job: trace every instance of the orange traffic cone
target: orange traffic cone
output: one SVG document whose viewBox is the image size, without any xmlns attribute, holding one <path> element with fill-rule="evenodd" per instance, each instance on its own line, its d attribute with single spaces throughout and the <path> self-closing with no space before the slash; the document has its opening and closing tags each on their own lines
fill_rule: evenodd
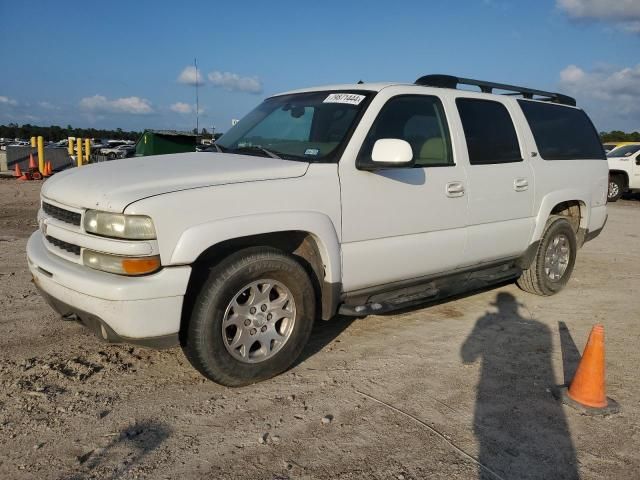
<svg viewBox="0 0 640 480">
<path fill-rule="evenodd" d="M 30 154 L 29 166 L 29 170 L 32 171 L 39 169 L 35 161 L 33 154 Z"/>
<path fill-rule="evenodd" d="M 51 163 L 50 161 L 45 163 L 43 175 L 44 177 L 48 177 L 51 176 Z"/>
<path fill-rule="evenodd" d="M 20 167 L 18 163 L 16 163 L 14 173 L 14 177 L 19 178 L 23 176 L 23 174 Z"/>
<path fill-rule="evenodd" d="M 568 388 L 563 390 L 562 395 L 565 403 L 588 414 L 610 414 L 619 411 L 618 403 L 606 397 L 605 371 L 604 326 L 598 323 L 592 329 L 574 377 Z"/>
</svg>

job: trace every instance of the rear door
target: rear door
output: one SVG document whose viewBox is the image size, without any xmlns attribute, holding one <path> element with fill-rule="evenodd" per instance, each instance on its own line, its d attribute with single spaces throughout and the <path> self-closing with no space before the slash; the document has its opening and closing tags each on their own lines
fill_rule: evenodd
<svg viewBox="0 0 640 480">
<path fill-rule="evenodd" d="M 471 265 L 505 259 L 518 256 L 526 250 L 533 227 L 534 177 L 529 158 L 523 154 L 526 150 L 518 134 L 507 102 L 460 96 L 456 101 L 468 154 L 467 174 L 468 205 L 467 244 L 464 257 L 464 265 Z"/>
</svg>

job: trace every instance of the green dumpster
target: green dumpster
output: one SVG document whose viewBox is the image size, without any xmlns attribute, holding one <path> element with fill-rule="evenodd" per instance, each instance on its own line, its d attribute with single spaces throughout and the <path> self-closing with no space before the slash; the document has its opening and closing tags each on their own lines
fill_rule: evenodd
<svg viewBox="0 0 640 480">
<path fill-rule="evenodd" d="M 136 156 L 143 156 L 169 154 L 175 153 L 196 152 L 196 142 L 197 136 L 193 133 L 168 130 L 145 130 L 136 143 Z"/>
</svg>

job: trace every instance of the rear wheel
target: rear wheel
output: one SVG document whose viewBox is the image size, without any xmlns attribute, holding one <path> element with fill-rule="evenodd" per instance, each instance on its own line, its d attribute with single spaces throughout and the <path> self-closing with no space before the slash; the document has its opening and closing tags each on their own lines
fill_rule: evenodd
<svg viewBox="0 0 640 480">
<path fill-rule="evenodd" d="M 189 324 L 186 328 L 183 348 L 187 357 L 194 367 L 209 379 L 226 386 L 242 386 L 270 378 L 289 368 L 299 356 L 309 337 L 315 316 L 315 294 L 309 278 L 303 267 L 291 256 L 278 250 L 264 247 L 247 249 L 233 254 L 210 271 L 208 278 L 197 297 Z"/>
<path fill-rule="evenodd" d="M 610 177 L 608 186 L 607 201 L 610 202 L 616 202 L 621 196 L 624 190 L 624 183 L 623 178 L 619 175 L 614 175 Z"/>
<path fill-rule="evenodd" d="M 545 296 L 553 295 L 561 290 L 567 283 L 574 268 L 577 246 L 575 231 L 567 219 L 558 216 L 550 218 L 540 243 L 534 260 L 528 269 L 523 272 L 517 283 L 520 288 L 530 293 Z"/>
</svg>

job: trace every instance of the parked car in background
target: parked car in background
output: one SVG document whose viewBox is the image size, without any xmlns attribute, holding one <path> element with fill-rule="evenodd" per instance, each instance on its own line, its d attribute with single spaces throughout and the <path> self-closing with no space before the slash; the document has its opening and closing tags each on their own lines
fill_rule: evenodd
<svg viewBox="0 0 640 480">
<path fill-rule="evenodd" d="M 100 149 L 100 153 L 110 159 L 123 158 L 133 155 L 135 152 L 135 145 L 126 144 L 122 144 L 115 147 L 108 147 Z"/>
<path fill-rule="evenodd" d="M 192 365 L 206 377 L 228 386 L 246 385 L 272 377 L 289 368 L 301 354 L 317 318 L 328 320 L 339 314 L 360 317 L 438 300 L 513 279 L 524 291 L 547 297 L 561 291 L 570 279 L 579 248 L 600 233 L 605 225 L 608 167 L 597 132 L 585 112 L 575 106 L 575 100 L 562 94 L 441 75 L 426 75 L 413 83 L 348 84 L 298 90 L 269 97 L 213 144 L 214 153 L 168 154 L 90 165 L 56 174 L 42 185 L 39 228 L 28 241 L 26 257 L 36 286 L 61 316 L 74 316 L 106 341 L 134 343 L 157 347 L 181 345 Z M 458 84 L 480 87 L 483 92 L 457 89 Z M 491 94 L 495 88 L 512 95 Z"/>
<path fill-rule="evenodd" d="M 607 154 L 614 149 L 620 147 L 620 146 L 631 145 L 632 145 L 638 142 L 629 142 L 626 141 L 622 142 L 608 142 L 603 144 L 604 149 Z"/>
<path fill-rule="evenodd" d="M 609 184 L 607 198 L 609 202 L 615 202 L 626 192 L 640 191 L 640 142 L 636 143 L 627 143 L 628 144 L 616 148 L 607 153 L 609 169 Z"/>
</svg>

